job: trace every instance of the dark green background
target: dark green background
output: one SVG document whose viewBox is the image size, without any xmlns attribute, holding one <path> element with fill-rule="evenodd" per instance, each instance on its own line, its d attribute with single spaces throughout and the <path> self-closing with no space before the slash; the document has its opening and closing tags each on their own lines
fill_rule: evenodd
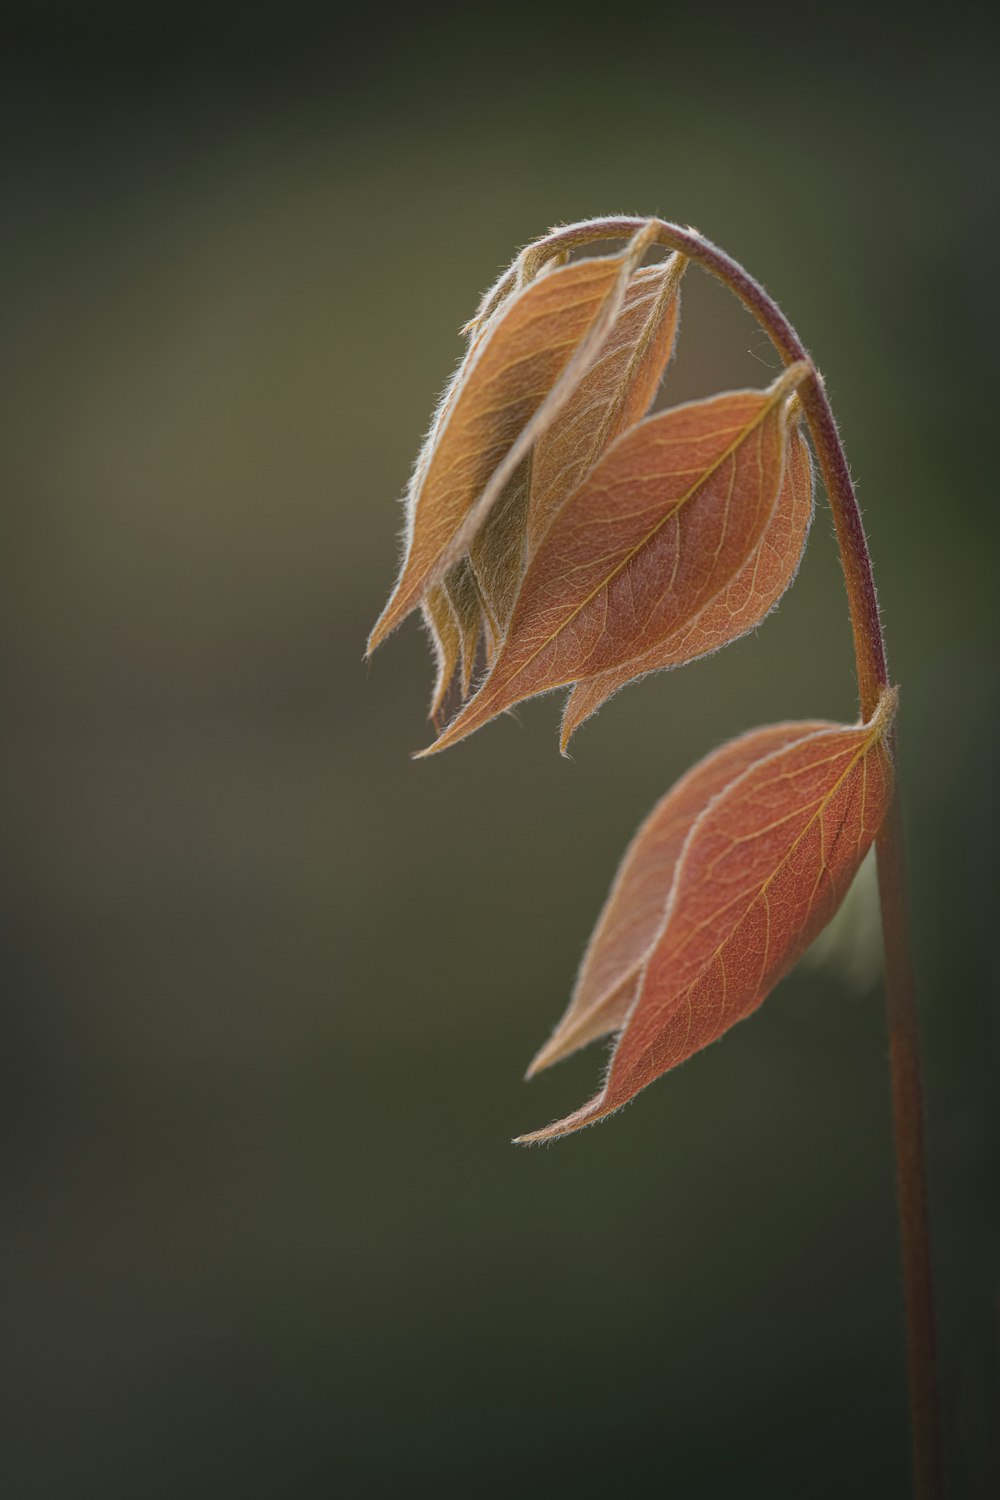
<svg viewBox="0 0 1000 1500">
<path fill-rule="evenodd" d="M 427 740 L 428 652 L 413 621 L 365 669 L 362 643 L 394 576 L 398 494 L 479 292 L 520 245 L 556 220 L 627 210 L 694 222 L 769 283 L 823 366 L 861 489 L 901 708 L 915 931 L 924 1028 L 947 1458 L 956 1496 L 991 1490 L 995 1269 L 989 1148 L 990 621 L 996 569 L 994 407 L 987 401 L 989 148 L 986 13 L 948 7 L 937 30 L 844 8 L 584 7 L 440 11 L 402 21 L 386 9 L 37 6 L 3 51 L 3 389 L 5 945 L 0 1066 L 4 1388 L 0 1465 L 11 1497 L 407 1495 L 905 1496 L 909 1482 L 901 1320 L 882 1002 L 830 970 L 802 969 L 753 1018 L 602 1127 L 546 1150 L 513 1150 L 508 1137 L 580 1104 L 600 1076 L 600 1048 L 525 1087 L 520 1072 L 560 1012 L 619 852 L 653 801 L 698 755 L 746 726 L 788 716 L 854 716 L 849 630 L 825 504 L 796 588 L 755 639 L 618 697 L 560 760 L 553 700 L 535 703 L 429 764 L 408 759 Z M 724 293 L 691 274 L 672 400 L 772 378 L 766 340 Z"/>
</svg>

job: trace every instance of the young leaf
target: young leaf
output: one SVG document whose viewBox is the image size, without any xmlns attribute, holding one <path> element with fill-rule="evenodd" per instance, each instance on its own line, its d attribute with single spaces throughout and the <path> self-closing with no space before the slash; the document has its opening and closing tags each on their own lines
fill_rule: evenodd
<svg viewBox="0 0 1000 1500">
<path fill-rule="evenodd" d="M 856 726 L 800 726 L 802 732 L 774 748 L 774 729 L 758 731 L 760 755 L 706 805 L 692 823 L 663 898 L 663 920 L 642 966 L 636 997 L 625 1017 L 602 1091 L 582 1108 L 547 1128 L 519 1138 L 527 1143 L 566 1135 L 615 1111 L 656 1078 L 689 1057 L 753 1011 L 795 963 L 838 908 L 886 813 L 894 774 L 886 739 L 895 711 L 896 691 L 885 692 L 870 722 Z M 626 969 L 631 957 L 626 944 L 622 949 Z M 713 756 L 701 768 L 710 776 Z M 752 751 L 752 734 L 742 742 Z"/>
<path fill-rule="evenodd" d="M 426 628 L 431 639 L 436 661 L 436 675 L 429 716 L 436 726 L 440 723 L 443 706 L 454 678 L 461 654 L 461 636 L 457 620 L 443 585 L 438 585 L 429 591 L 421 604 Z"/>
<path fill-rule="evenodd" d="M 586 951 L 568 1009 L 553 1034 L 529 1066 L 527 1078 L 566 1057 L 594 1039 L 620 1029 L 636 996 L 642 968 L 663 921 L 666 895 L 671 887 L 677 861 L 692 825 L 710 801 L 763 756 L 804 735 L 835 726 L 819 721 L 780 724 L 750 732 L 722 747 L 689 771 L 661 800 L 636 833 L 622 861 Z"/>
<path fill-rule="evenodd" d="M 472 559 L 495 638 L 500 639 L 506 630 L 527 561 L 558 508 L 608 445 L 622 432 L 645 416 L 673 350 L 679 314 L 679 282 L 687 261 L 674 254 L 661 263 L 635 272 L 626 288 L 622 306 L 598 356 L 512 478 L 470 546 Z"/>
<path fill-rule="evenodd" d="M 691 620 L 657 646 L 621 666 L 578 682 L 569 695 L 562 720 L 561 747 L 564 753 L 575 730 L 622 687 L 645 673 L 682 664 L 713 652 L 755 628 L 775 606 L 793 580 L 801 560 L 813 515 L 813 478 L 811 456 L 795 410 L 794 426 L 789 431 L 786 466 L 778 501 L 760 543 L 738 573 Z M 793 397 L 793 411 L 799 406 Z"/>
<path fill-rule="evenodd" d="M 534 454 L 529 453 L 511 477 L 471 544 L 469 555 L 488 624 L 488 633 L 492 642 L 499 642 L 507 625 L 523 572 L 524 540 Z"/>
<path fill-rule="evenodd" d="M 457 623 L 460 650 L 461 676 L 461 690 L 463 700 L 468 696 L 482 627 L 482 601 L 474 573 L 467 557 L 459 560 L 445 576 L 443 587 Z"/>
<path fill-rule="evenodd" d="M 737 392 L 665 411 L 628 430 L 616 441 L 559 511 L 528 568 L 502 648 L 482 688 L 424 755 L 453 744 L 520 700 L 627 663 L 685 627 L 736 574 L 757 547 L 774 509 L 783 474 L 788 419 L 787 398 L 809 371 L 805 364 L 792 365 L 768 390 Z"/>
<path fill-rule="evenodd" d="M 617 255 L 589 258 L 544 270 L 536 280 L 505 298 L 480 333 L 448 392 L 417 467 L 407 500 L 407 550 L 400 578 L 370 638 L 369 653 L 415 608 L 424 594 L 463 553 L 530 448 L 570 395 L 598 352 L 619 311 L 628 281 L 655 237 L 656 225 L 648 224 Z"/>
<path fill-rule="evenodd" d="M 561 412 L 539 439 L 534 454 L 526 543 L 528 556 L 532 556 L 557 511 L 608 446 L 622 433 L 646 416 L 674 349 L 680 309 L 680 281 L 688 261 L 676 253 L 663 262 L 637 271 L 629 284 L 620 314 L 599 355 Z"/>
</svg>

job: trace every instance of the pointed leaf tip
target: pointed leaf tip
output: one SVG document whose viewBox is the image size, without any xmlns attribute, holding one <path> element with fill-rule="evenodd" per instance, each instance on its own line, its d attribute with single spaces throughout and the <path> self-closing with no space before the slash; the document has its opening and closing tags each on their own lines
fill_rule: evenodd
<svg viewBox="0 0 1000 1500">
<path fill-rule="evenodd" d="M 598 352 L 621 307 L 628 281 L 655 236 L 655 225 L 649 223 L 616 255 L 587 258 L 545 269 L 536 279 L 514 287 L 502 278 L 502 298 L 477 333 L 433 423 L 407 497 L 407 551 L 399 579 L 374 633 L 376 645 L 415 608 L 424 594 L 468 548 L 507 483 L 545 427 L 567 401 Z"/>
</svg>

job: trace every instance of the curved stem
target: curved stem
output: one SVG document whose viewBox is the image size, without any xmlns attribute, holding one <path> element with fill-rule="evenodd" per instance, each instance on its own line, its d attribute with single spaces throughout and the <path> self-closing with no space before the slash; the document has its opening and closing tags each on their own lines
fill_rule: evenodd
<svg viewBox="0 0 1000 1500">
<path fill-rule="evenodd" d="M 906 911 L 902 818 L 898 766 L 893 800 L 876 841 L 885 957 L 885 988 L 891 1064 L 898 1201 L 907 1321 L 915 1486 L 918 1500 L 938 1500 L 942 1489 L 936 1382 L 934 1318 L 926 1198 L 926 1175 L 917 1007 Z M 890 680 L 869 551 L 847 461 L 824 384 L 796 330 L 763 287 L 732 258 L 693 229 L 657 221 L 656 242 L 695 260 L 727 285 L 764 328 L 786 364 L 807 360 L 812 372 L 799 389 L 834 517 L 850 611 L 862 718 L 869 719 Z M 532 248 L 537 252 L 567 250 L 599 240 L 630 237 L 649 222 L 640 218 L 616 217 L 588 221 L 558 229 Z M 896 762 L 895 737 L 890 734 L 889 753 Z"/>
<path fill-rule="evenodd" d="M 870 718 L 889 679 L 876 595 L 868 547 L 847 463 L 823 380 L 795 329 L 764 288 L 731 257 L 695 231 L 658 220 L 656 242 L 679 251 L 708 269 L 728 286 L 765 329 L 786 364 L 802 360 L 812 365 L 812 375 L 804 382 L 799 392 L 813 439 L 829 497 L 839 541 L 851 617 L 862 718 Z M 534 248 L 570 248 L 603 239 L 631 236 L 647 222 L 640 218 L 613 218 L 589 221 L 554 231 Z"/>
</svg>

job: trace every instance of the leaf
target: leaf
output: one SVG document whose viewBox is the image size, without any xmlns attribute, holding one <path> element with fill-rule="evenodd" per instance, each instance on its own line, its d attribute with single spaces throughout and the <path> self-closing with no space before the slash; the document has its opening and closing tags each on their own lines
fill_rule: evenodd
<svg viewBox="0 0 1000 1500">
<path fill-rule="evenodd" d="M 512 476 L 471 544 L 470 553 L 472 565 L 493 641 L 498 642 L 506 629 L 523 573 L 524 543 L 533 459 L 530 452 Z"/>
<path fill-rule="evenodd" d="M 481 689 L 424 755 L 448 747 L 520 700 L 624 664 L 684 628 L 742 567 L 759 542 L 774 510 L 784 468 L 788 395 L 809 372 L 806 364 L 795 364 L 767 390 L 736 392 L 662 412 L 631 428 L 616 441 L 558 513 L 528 568 L 501 651 Z"/>
<path fill-rule="evenodd" d="M 446 575 L 443 586 L 457 622 L 460 647 L 462 700 L 468 696 L 482 627 L 482 601 L 474 574 L 468 558 L 461 558 Z"/>
<path fill-rule="evenodd" d="M 750 732 L 722 747 L 693 768 L 662 798 L 635 835 L 624 857 L 585 954 L 570 1004 L 552 1037 L 539 1052 L 528 1069 L 528 1078 L 597 1038 L 620 1028 L 637 993 L 642 967 L 664 918 L 665 895 L 670 889 L 678 859 L 693 822 L 713 798 L 762 757 L 805 734 L 832 727 L 825 722 L 781 724 Z"/>
<path fill-rule="evenodd" d="M 575 730 L 618 690 L 645 673 L 686 663 L 715 651 L 755 628 L 770 613 L 795 577 L 805 546 L 813 514 L 813 474 L 809 448 L 801 429 L 797 398 L 793 398 L 793 426 L 789 432 L 785 471 L 777 504 L 760 543 L 734 578 L 687 623 L 661 643 L 623 665 L 576 683 L 568 698 L 562 722 L 561 747 L 564 752 Z"/>
<path fill-rule="evenodd" d="M 673 349 L 679 314 L 679 282 L 687 263 L 685 258 L 674 254 L 667 260 L 634 273 L 626 288 L 623 303 L 595 361 L 512 478 L 473 541 L 470 552 L 495 639 L 506 632 L 526 563 L 558 508 L 603 451 L 623 430 L 639 421 L 650 406 Z"/>
<path fill-rule="evenodd" d="M 505 286 L 499 309 L 490 316 L 448 391 L 417 466 L 407 500 L 407 550 L 400 578 L 369 640 L 369 654 L 400 623 L 467 548 L 495 502 L 541 432 L 566 401 L 598 351 L 619 310 L 629 278 L 656 236 L 656 224 L 648 223 L 618 255 L 588 258 L 543 270 L 538 279 L 510 295 Z"/>
<path fill-rule="evenodd" d="M 646 416 L 673 351 L 679 319 L 680 280 L 687 265 L 686 258 L 676 254 L 661 263 L 637 271 L 630 281 L 621 311 L 594 364 L 579 383 L 565 407 L 539 439 L 535 449 L 526 542 L 529 557 L 533 554 L 557 511 L 611 442 Z"/>
<path fill-rule="evenodd" d="M 457 620 L 443 585 L 438 585 L 429 591 L 422 603 L 425 625 L 430 636 L 436 660 L 436 675 L 429 715 L 436 726 L 439 722 L 442 709 L 455 675 L 461 652 L 461 637 Z"/>
<path fill-rule="evenodd" d="M 886 690 L 870 722 L 856 726 L 785 725 L 754 732 L 742 740 L 749 764 L 695 816 L 668 885 L 661 886 L 663 918 L 641 967 L 637 994 L 626 1014 L 602 1090 L 581 1109 L 550 1126 L 520 1138 L 525 1143 L 566 1135 L 617 1110 L 650 1082 L 714 1040 L 757 1008 L 835 913 L 876 834 L 889 804 L 894 773 L 886 739 L 895 712 L 897 691 Z M 610 902 L 626 883 L 639 888 L 635 867 L 644 857 L 633 845 L 632 869 L 624 869 Z M 688 780 L 701 773 L 711 780 L 713 760 L 733 754 L 731 745 L 709 757 Z M 607 937 L 594 938 L 606 952 L 605 994 L 613 976 Z M 618 941 L 626 980 L 635 947 Z M 787 731 L 790 737 L 775 749 L 773 736 Z M 643 891 L 643 912 L 652 904 L 652 891 Z M 660 842 L 651 834 L 650 851 L 654 859 Z M 639 918 L 644 935 L 650 926 L 648 915 Z M 752 755 L 755 737 L 761 754 Z"/>
</svg>

